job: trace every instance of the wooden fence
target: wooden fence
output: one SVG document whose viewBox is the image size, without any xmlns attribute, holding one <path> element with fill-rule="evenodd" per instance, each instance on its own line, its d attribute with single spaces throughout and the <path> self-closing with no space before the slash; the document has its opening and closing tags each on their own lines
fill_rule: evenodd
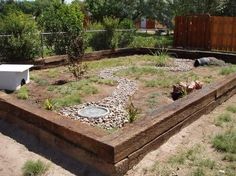
<svg viewBox="0 0 236 176">
<path fill-rule="evenodd" d="M 197 16 L 177 16 L 175 19 L 175 26 L 174 43 L 174 47 L 179 47 L 192 49 L 215 50 L 223 51 L 236 52 L 236 17 L 223 17 L 204 15 Z"/>
</svg>

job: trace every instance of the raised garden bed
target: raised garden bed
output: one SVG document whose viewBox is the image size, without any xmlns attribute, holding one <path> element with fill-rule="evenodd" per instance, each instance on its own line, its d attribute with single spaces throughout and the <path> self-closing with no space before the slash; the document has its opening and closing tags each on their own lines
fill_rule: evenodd
<svg viewBox="0 0 236 176">
<path fill-rule="evenodd" d="M 177 67 L 171 60 L 170 65 L 163 67 L 155 67 L 161 63 L 153 56 L 134 56 L 130 57 L 125 57 L 109 60 L 94 61 L 88 63 L 89 71 L 85 79 L 76 83 L 68 72 L 66 67 L 62 67 L 55 69 L 39 70 L 31 72 L 33 80 L 25 89 L 26 93 L 30 96 L 27 100 L 17 100 L 17 94 L 7 95 L 3 93 L 0 96 L 0 117 L 18 125 L 29 131 L 42 141 L 60 149 L 62 151 L 71 156 L 96 168 L 106 175 L 121 175 L 131 168 L 149 151 L 159 146 L 172 135 L 189 123 L 195 120 L 203 114 L 208 112 L 227 99 L 235 93 L 236 79 L 236 75 L 230 75 L 225 78 L 226 71 L 221 67 L 215 66 L 209 67 L 189 68 L 192 62 L 188 60 L 182 60 L 179 64 L 183 64 L 183 67 Z M 83 119 L 75 120 L 65 108 L 61 110 L 62 106 L 67 105 L 71 106 L 75 103 L 96 102 L 88 104 L 97 105 L 98 100 L 103 100 L 110 96 L 113 101 L 117 99 L 111 96 L 112 92 L 116 91 L 122 81 L 127 85 L 131 85 L 131 90 L 125 90 L 125 97 L 133 96 L 133 105 L 142 111 L 138 116 L 139 118 L 132 123 L 128 123 L 127 119 L 116 125 L 107 127 L 98 123 L 87 122 Z M 185 97 L 174 102 L 170 96 L 173 84 L 180 81 L 190 81 L 198 79 L 204 83 L 203 89 L 196 91 Z M 55 110 L 57 113 L 44 110 L 43 106 L 45 99 L 51 99 L 57 102 Z M 118 99 L 118 105 L 127 102 L 127 98 L 123 99 L 119 97 L 123 100 Z M 61 85 L 56 84 L 59 80 L 68 80 Z M 69 117 L 62 117 L 56 113 L 67 115 Z M 82 107 L 74 107 L 76 112 Z M 121 114 L 115 114 L 114 119 Z M 68 97 L 68 102 L 63 101 Z M 121 109 L 126 107 L 121 106 Z"/>
</svg>

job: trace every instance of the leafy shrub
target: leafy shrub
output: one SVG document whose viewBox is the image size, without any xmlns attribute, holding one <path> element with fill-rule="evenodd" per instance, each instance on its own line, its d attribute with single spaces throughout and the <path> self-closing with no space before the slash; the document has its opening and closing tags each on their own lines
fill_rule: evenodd
<svg viewBox="0 0 236 176">
<path fill-rule="evenodd" d="M 35 161 L 30 160 L 28 161 L 24 164 L 24 165 L 22 169 L 23 173 L 24 176 L 40 176 L 44 174 L 45 174 L 45 172 L 49 169 L 49 165 L 46 164 L 39 160 Z"/>
<path fill-rule="evenodd" d="M 134 39 L 135 33 L 136 31 L 134 30 L 132 31 L 122 32 L 118 32 L 118 47 L 120 48 L 127 47 Z M 129 29 L 131 30 L 135 28 L 133 21 L 128 19 L 125 19 L 120 22 L 119 27 L 121 29 L 127 29 L 125 30 Z"/>
<path fill-rule="evenodd" d="M 39 35 L 36 24 L 32 16 L 26 15 L 21 12 L 17 11 L 16 12 L 8 13 L 7 15 L 0 17 L 0 34 L 10 35 L 12 36 L 5 37 L 1 37 L 0 40 L 0 55 L 7 61 L 13 61 L 28 60 L 32 59 L 38 55 L 39 53 Z"/>
<path fill-rule="evenodd" d="M 117 48 L 118 44 L 118 36 L 116 32 L 115 31 L 118 27 L 119 21 L 118 19 L 114 19 L 110 17 L 106 17 L 103 22 L 102 24 L 104 28 L 105 32 L 96 32 L 92 37 L 90 41 L 90 46 L 95 50 L 112 49 Z"/>
<path fill-rule="evenodd" d="M 129 46 L 134 48 L 145 47 L 155 47 L 157 42 L 155 38 L 151 37 L 147 37 L 138 36 L 134 37 L 134 39 L 130 44 Z"/>
<path fill-rule="evenodd" d="M 79 6 L 73 4 L 69 5 L 62 4 L 58 2 L 55 2 L 55 3 L 44 11 L 43 12 L 39 19 L 39 24 L 44 27 L 43 28 L 45 32 L 52 32 L 52 35 L 48 36 L 46 40 L 47 47 L 51 47 L 57 55 L 58 54 L 63 54 L 67 53 L 67 50 L 73 40 L 80 36 L 80 38 L 83 34 L 83 15 L 79 7 Z M 65 32 L 63 33 L 58 33 L 60 32 Z"/>
</svg>

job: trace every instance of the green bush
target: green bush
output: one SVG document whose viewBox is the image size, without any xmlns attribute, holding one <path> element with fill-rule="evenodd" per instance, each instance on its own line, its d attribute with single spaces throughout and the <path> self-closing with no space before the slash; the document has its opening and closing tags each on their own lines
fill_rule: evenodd
<svg viewBox="0 0 236 176">
<path fill-rule="evenodd" d="M 38 55 L 39 53 L 39 33 L 37 29 L 36 23 L 32 16 L 23 14 L 22 12 L 17 11 L 15 12 L 7 13 L 6 15 L 2 16 L 2 19 L 0 16 L 0 34 L 12 35 L 8 37 L 1 37 L 0 40 L 0 55 L 7 61 L 13 61 L 28 60 L 32 59 Z"/>
<path fill-rule="evenodd" d="M 105 17 L 103 23 L 95 23 L 90 26 L 90 29 L 103 29 L 107 31 L 103 32 L 97 32 L 86 34 L 89 41 L 89 46 L 90 46 L 95 50 L 114 49 L 118 47 L 125 47 L 127 46 L 133 41 L 134 37 L 135 31 L 116 31 L 116 29 L 133 29 L 134 25 L 132 21 L 127 19 L 123 19 L 120 23 L 118 19 L 114 19 L 110 17 Z"/>
<path fill-rule="evenodd" d="M 79 37 L 83 36 L 83 15 L 78 5 L 73 4 L 69 5 L 59 3 L 59 2 L 55 3 L 44 11 L 43 12 L 38 21 L 41 26 L 42 26 L 44 31 L 46 32 L 50 32 L 53 34 L 48 36 L 45 39 L 47 47 L 53 49 L 55 54 L 66 54 L 68 49 L 70 46 L 73 40 Z M 60 32 L 65 32 L 63 33 L 58 33 Z"/>
<path fill-rule="evenodd" d="M 132 42 L 130 43 L 130 47 L 136 48 L 143 47 L 155 47 L 157 43 L 157 40 L 153 37 L 148 37 L 136 36 Z"/>
<path fill-rule="evenodd" d="M 120 48 L 127 47 L 134 39 L 135 33 L 136 31 L 134 30 L 133 31 L 121 32 L 118 33 L 118 47 Z M 120 29 L 135 29 L 135 27 L 133 21 L 128 19 L 125 19 L 120 22 L 119 27 Z"/>
</svg>

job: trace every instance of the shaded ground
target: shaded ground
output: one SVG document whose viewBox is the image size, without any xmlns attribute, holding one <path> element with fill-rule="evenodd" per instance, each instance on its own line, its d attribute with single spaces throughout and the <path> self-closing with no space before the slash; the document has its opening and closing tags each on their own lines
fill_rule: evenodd
<svg viewBox="0 0 236 176">
<path fill-rule="evenodd" d="M 236 161 L 223 160 L 228 153 L 218 151 L 212 147 L 212 140 L 215 135 L 236 127 L 236 115 L 232 112 L 226 111 L 227 107 L 232 106 L 236 107 L 236 95 L 231 98 L 231 99 L 224 103 L 209 114 L 203 116 L 199 119 L 168 140 L 167 142 L 158 149 L 146 155 L 140 163 L 127 173 L 127 176 L 158 176 L 177 175 L 181 176 L 188 175 L 198 176 L 211 175 L 221 175 L 234 176 L 236 172 Z M 83 167 L 74 162 L 70 161 L 64 156 L 57 152 L 41 145 L 34 139 L 18 130 L 0 121 L 0 139 L 1 143 L 0 152 L 0 175 L 8 175 L 10 176 L 21 175 L 21 167 L 23 166 L 24 162 L 30 159 L 40 159 L 51 164 L 50 168 L 47 175 L 54 176 L 62 175 L 69 176 L 74 174 L 77 175 L 83 170 Z M 219 116 L 225 113 L 229 113 L 231 117 L 231 120 L 227 122 L 223 122 L 219 121 Z M 54 163 L 47 159 L 35 153 L 47 154 L 54 162 Z M 30 152 L 28 148 L 33 149 L 34 152 Z M 229 154 L 234 157 L 235 157 L 235 154 Z M 27 147 L 21 144 L 23 142 Z M 62 164 L 64 168 L 60 167 Z"/>
</svg>

